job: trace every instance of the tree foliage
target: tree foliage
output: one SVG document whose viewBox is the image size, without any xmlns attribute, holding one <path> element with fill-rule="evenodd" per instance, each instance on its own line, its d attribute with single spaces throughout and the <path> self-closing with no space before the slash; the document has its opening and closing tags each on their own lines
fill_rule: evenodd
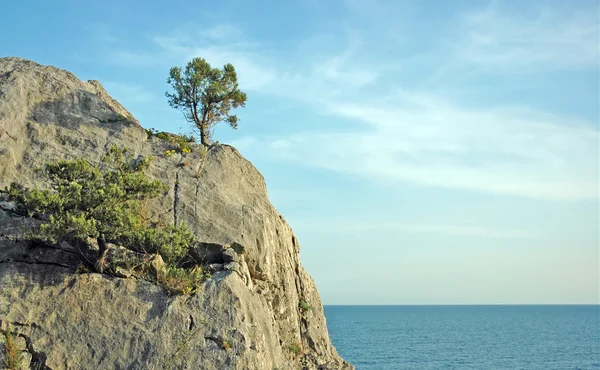
<svg viewBox="0 0 600 370">
<path fill-rule="evenodd" d="M 194 240 L 193 235 L 185 226 L 157 227 L 149 227 L 141 216 L 141 201 L 157 196 L 167 188 L 162 182 L 148 179 L 145 174 L 150 162 L 150 158 L 133 158 L 126 149 L 120 149 L 114 146 L 104 156 L 101 165 L 95 166 L 82 159 L 70 161 L 64 160 L 46 164 L 42 171 L 49 181 L 50 188 L 45 190 L 28 189 L 14 182 L 6 190 L 9 199 L 16 202 L 19 210 L 30 215 L 37 215 L 46 220 L 40 227 L 41 237 L 53 242 L 62 240 L 96 238 L 100 247 L 99 259 L 103 258 L 103 247 L 108 242 L 120 244 L 129 249 L 161 254 L 166 261 L 173 262 L 185 255 Z"/>
<path fill-rule="evenodd" d="M 185 69 L 178 67 L 171 68 L 167 81 L 175 91 L 166 93 L 169 105 L 182 111 L 187 121 L 193 124 L 200 132 L 201 143 L 205 146 L 209 144 L 212 128 L 221 121 L 225 121 L 235 130 L 238 126 L 238 117 L 229 113 L 232 108 L 244 107 L 247 99 L 246 93 L 239 90 L 236 71 L 233 65 L 227 64 L 221 69 L 213 68 L 202 58 L 194 58 L 186 65 Z"/>
</svg>

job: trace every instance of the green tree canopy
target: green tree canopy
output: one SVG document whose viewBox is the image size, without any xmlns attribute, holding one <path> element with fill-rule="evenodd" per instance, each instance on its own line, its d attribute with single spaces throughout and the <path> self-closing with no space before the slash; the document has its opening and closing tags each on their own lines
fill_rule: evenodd
<svg viewBox="0 0 600 370">
<path fill-rule="evenodd" d="M 113 146 L 104 157 L 101 165 L 95 166 L 82 159 L 71 161 L 62 160 L 46 164 L 42 171 L 49 180 L 50 190 L 27 189 L 14 182 L 6 190 L 9 199 L 15 201 L 20 210 L 31 215 L 38 215 L 46 219 L 40 230 L 42 238 L 55 242 L 60 240 L 96 238 L 100 249 L 98 258 L 101 262 L 106 252 L 106 242 L 118 243 L 130 249 L 161 254 L 166 261 L 174 262 L 186 254 L 190 244 L 194 241 L 193 234 L 184 226 L 150 227 L 141 216 L 141 200 L 155 197 L 166 190 L 166 186 L 158 181 L 148 179 L 145 174 L 150 162 L 149 158 L 134 158 L 125 150 Z"/>
<path fill-rule="evenodd" d="M 236 71 L 233 65 L 227 64 L 221 69 L 211 67 L 209 63 L 203 58 L 193 58 L 186 66 L 184 70 L 179 67 L 172 67 L 167 81 L 175 91 L 166 93 L 169 105 L 182 111 L 186 120 L 195 126 L 199 130 L 202 145 L 209 145 L 212 128 L 221 121 L 226 121 L 235 130 L 238 126 L 238 117 L 229 113 L 232 108 L 244 107 L 247 99 L 246 93 L 239 90 Z"/>
</svg>

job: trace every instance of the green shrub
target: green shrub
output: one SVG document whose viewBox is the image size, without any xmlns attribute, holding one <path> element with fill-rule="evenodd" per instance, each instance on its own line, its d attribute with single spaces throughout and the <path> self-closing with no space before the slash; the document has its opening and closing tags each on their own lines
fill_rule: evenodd
<svg viewBox="0 0 600 370">
<path fill-rule="evenodd" d="M 195 143 L 196 141 L 195 137 L 194 136 L 190 134 L 191 135 L 180 135 L 183 141 L 184 140 L 189 143 Z"/>
<path fill-rule="evenodd" d="M 183 153 L 189 153 L 193 150 L 190 144 L 194 141 L 189 141 L 189 138 L 185 136 L 176 136 L 175 139 L 175 143 L 180 151 Z"/>
<path fill-rule="evenodd" d="M 148 139 L 149 139 L 154 136 L 158 136 L 157 135 L 159 131 L 153 128 L 149 128 L 151 129 L 144 129 L 147 135 Z"/>
<path fill-rule="evenodd" d="M 301 299 L 299 303 L 299 306 L 302 311 L 308 311 L 312 310 L 312 306 L 309 304 L 303 299 Z"/>
<path fill-rule="evenodd" d="M 146 158 L 137 160 L 125 157 L 127 150 L 112 147 L 103 159 L 103 165 L 94 166 L 82 159 L 71 161 L 62 160 L 46 164 L 42 171 L 49 180 L 51 190 L 26 189 L 20 184 L 12 183 L 6 191 L 9 199 L 16 202 L 18 209 L 30 215 L 46 215 L 49 221 L 42 226 L 41 230 L 45 237 L 54 242 L 58 239 L 71 238 L 98 238 L 102 233 L 108 242 L 118 242 L 120 237 L 139 225 L 139 215 L 140 201 L 146 198 L 152 198 L 166 190 L 166 186 L 158 181 L 152 181 L 146 178 L 144 171 L 148 167 L 150 159 Z"/>
<path fill-rule="evenodd" d="M 145 174 L 150 162 L 151 158 L 134 159 L 126 149 L 119 149 L 113 146 L 103 158 L 101 165 L 94 166 L 82 159 L 71 161 L 62 160 L 52 163 L 47 163 L 41 171 L 49 180 L 50 190 L 27 189 L 14 182 L 5 190 L 9 199 L 17 203 L 18 210 L 31 216 L 37 215 L 46 220 L 40 227 L 40 239 L 50 242 L 57 242 L 61 240 L 96 238 L 100 247 L 98 261 L 101 262 L 106 252 L 106 242 L 112 242 L 133 250 L 160 254 L 168 263 L 175 263 L 184 257 L 194 240 L 193 234 L 183 225 L 168 227 L 153 227 L 147 224 L 141 216 L 142 212 L 141 201 L 158 196 L 167 187 L 159 181 L 148 179 Z"/>
<path fill-rule="evenodd" d="M 170 157 L 175 154 L 176 154 L 176 151 L 174 150 L 166 150 L 164 154 L 166 158 L 167 157 Z"/>
<path fill-rule="evenodd" d="M 167 264 L 176 264 L 182 260 L 188 253 L 190 246 L 194 243 L 195 239 L 193 234 L 183 223 L 177 226 L 153 227 L 136 227 L 121 235 L 119 240 L 121 244 L 128 248 L 139 252 L 156 253 L 160 255 Z"/>
<path fill-rule="evenodd" d="M 191 144 L 195 143 L 195 138 L 191 135 L 179 135 L 157 130 L 152 128 L 150 129 L 145 129 L 148 138 L 155 137 L 168 142 L 174 145 L 179 152 L 184 154 L 192 152 L 192 146 Z M 165 152 L 165 156 L 170 156 L 171 149 Z"/>
</svg>

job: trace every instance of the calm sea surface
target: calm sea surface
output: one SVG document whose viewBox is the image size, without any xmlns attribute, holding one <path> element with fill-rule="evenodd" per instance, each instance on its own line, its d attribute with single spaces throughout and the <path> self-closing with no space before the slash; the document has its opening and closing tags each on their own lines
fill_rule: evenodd
<svg viewBox="0 0 600 370">
<path fill-rule="evenodd" d="M 324 306 L 330 336 L 340 355 L 355 365 L 358 370 L 381 369 L 600 369 L 600 306 L 555 306 L 542 305 L 538 306 Z"/>
</svg>

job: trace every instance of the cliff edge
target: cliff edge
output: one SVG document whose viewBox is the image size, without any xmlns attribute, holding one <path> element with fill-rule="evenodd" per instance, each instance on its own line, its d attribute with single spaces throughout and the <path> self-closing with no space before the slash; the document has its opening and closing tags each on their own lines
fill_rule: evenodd
<svg viewBox="0 0 600 370">
<path fill-rule="evenodd" d="M 329 339 L 322 304 L 314 282 L 300 264 L 298 240 L 285 220 L 270 203 L 262 175 L 230 145 L 215 145 L 205 152 L 197 145 L 190 153 L 165 156 L 165 151 L 172 149 L 172 143 L 148 134 L 125 108 L 109 96 L 98 81 L 82 81 L 70 72 L 19 58 L 0 58 L 0 189 L 15 181 L 30 187 L 44 188 L 44 181 L 34 170 L 52 160 L 83 158 L 95 164 L 113 144 L 127 148 L 137 155 L 154 157 L 148 175 L 167 184 L 169 189 L 165 195 L 145 205 L 149 216 L 168 224 L 185 222 L 203 246 L 198 253 L 218 267 L 229 263 L 230 268 L 219 268 L 192 296 L 170 296 L 161 287 L 144 280 L 78 271 L 78 257 L 67 248 L 34 246 L 21 240 L 22 233 L 38 221 L 12 215 L 9 204 L 0 202 L 0 331 L 13 330 L 24 357 L 24 368 L 65 369 L 347 369 L 354 368 L 341 359 Z M 225 261 L 219 251 L 226 245 L 236 245 L 236 252 Z"/>
</svg>

